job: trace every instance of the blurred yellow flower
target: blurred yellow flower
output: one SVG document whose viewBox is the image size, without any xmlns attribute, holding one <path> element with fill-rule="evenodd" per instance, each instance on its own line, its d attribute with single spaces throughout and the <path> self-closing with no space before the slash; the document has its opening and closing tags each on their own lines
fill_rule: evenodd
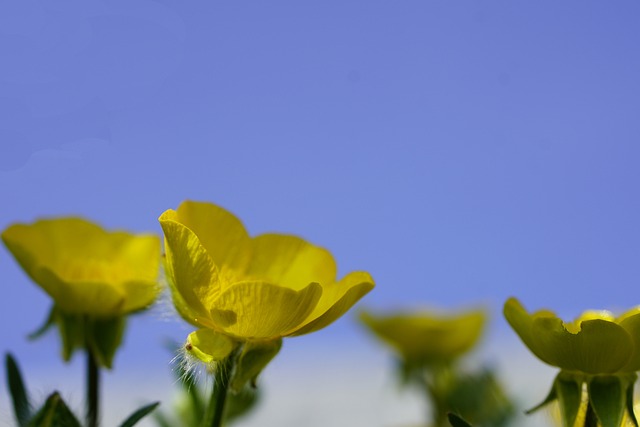
<svg viewBox="0 0 640 427">
<path fill-rule="evenodd" d="M 108 232 L 97 225 L 80 218 L 42 219 L 31 224 L 14 224 L 2 232 L 3 242 L 30 278 L 52 297 L 58 309 L 69 314 L 82 314 L 97 317 L 113 317 L 144 308 L 153 302 L 159 291 L 157 282 L 160 260 L 160 241 L 156 235 L 133 235 L 120 231 Z"/>
<path fill-rule="evenodd" d="M 630 373 L 640 370 L 640 307 L 632 309 L 618 317 L 607 311 L 587 311 L 572 322 L 564 322 L 552 312 L 544 310 L 529 314 L 516 298 L 511 298 L 504 305 L 504 315 L 509 323 L 532 353 L 545 363 L 568 371 L 579 372 L 590 375 L 624 373 Z"/>
<path fill-rule="evenodd" d="M 404 361 L 410 364 L 422 364 L 447 363 L 454 360 L 471 349 L 479 339 L 486 321 L 486 314 L 480 310 L 474 310 L 454 315 L 437 315 L 427 312 L 406 313 L 402 312 L 386 315 L 374 315 L 367 312 L 361 313 L 360 319 L 377 336 L 397 351 Z"/>
<path fill-rule="evenodd" d="M 328 251 L 292 235 L 266 234 L 250 237 L 239 219 L 224 209 L 209 203 L 185 201 L 175 210 L 167 210 L 159 218 L 165 236 L 166 270 L 175 306 L 182 317 L 193 325 L 209 331 L 193 338 L 187 346 L 209 342 L 220 343 L 210 334 L 218 333 L 237 341 L 266 341 L 313 332 L 328 325 L 340 317 L 354 304 L 374 287 L 373 279 L 365 272 L 351 272 L 338 281 L 335 261 Z M 207 354 L 215 354 L 216 359 L 223 357 L 219 349 L 199 348 Z"/>
</svg>

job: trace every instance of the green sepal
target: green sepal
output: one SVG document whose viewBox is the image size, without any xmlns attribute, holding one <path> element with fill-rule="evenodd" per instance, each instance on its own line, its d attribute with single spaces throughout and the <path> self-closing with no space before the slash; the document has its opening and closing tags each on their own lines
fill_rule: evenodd
<svg viewBox="0 0 640 427">
<path fill-rule="evenodd" d="M 230 393 L 227 397 L 227 403 L 224 416 L 225 423 L 228 423 L 245 415 L 256 405 L 260 398 L 260 393 L 259 389 L 244 388 L 243 390 L 238 393 Z"/>
<path fill-rule="evenodd" d="M 282 339 L 275 339 L 277 340 L 249 342 L 245 343 L 238 358 L 236 368 L 232 378 L 230 386 L 232 391 L 236 393 L 240 392 L 249 381 L 254 388 L 257 377 L 267 365 L 277 354 L 281 348 L 282 344 Z"/>
<path fill-rule="evenodd" d="M 561 371 L 557 376 L 554 382 L 554 386 L 559 404 L 564 427 L 573 427 L 580 410 L 582 403 L 582 380 L 570 374 L 567 374 Z"/>
<path fill-rule="evenodd" d="M 627 396 L 626 389 L 628 384 L 623 378 L 616 376 L 595 376 L 590 379 L 588 383 L 589 401 L 602 427 L 619 427 L 622 423 L 627 406 Z"/>
<path fill-rule="evenodd" d="M 60 396 L 58 392 L 55 392 L 49 396 L 42 407 L 37 412 L 27 425 L 27 427 L 81 427 L 80 423 L 68 407 Z"/>
<path fill-rule="evenodd" d="M 76 350 L 85 348 L 85 320 L 82 315 L 74 314 L 67 314 L 54 307 L 52 310 L 52 315 L 58 328 L 62 343 L 62 357 L 65 362 L 69 361 Z"/>
<path fill-rule="evenodd" d="M 142 407 L 137 410 L 128 417 L 119 427 L 131 427 L 135 425 L 139 421 L 155 409 L 161 402 L 155 402 L 148 405 Z"/>
<path fill-rule="evenodd" d="M 50 328 L 56 324 L 56 308 L 54 304 L 50 310 L 46 320 L 38 329 L 28 335 L 27 338 L 30 340 L 34 340 L 38 339 L 44 335 Z"/>
<path fill-rule="evenodd" d="M 29 399 L 19 367 L 17 363 L 11 354 L 7 353 L 5 357 L 5 361 L 7 381 L 12 400 L 14 410 L 14 414 L 17 421 L 18 426 L 22 427 L 26 425 L 32 414 Z"/>
<path fill-rule="evenodd" d="M 558 398 L 556 388 L 556 381 L 555 379 L 551 389 L 545 399 L 540 403 L 534 407 L 525 411 L 525 415 L 529 415 L 537 411 L 548 404 L 554 401 Z"/>
<path fill-rule="evenodd" d="M 122 341 L 126 324 L 126 319 L 123 315 L 118 317 L 88 319 L 86 325 L 87 331 L 86 338 L 87 346 L 95 357 L 97 365 L 111 369 L 114 356 Z"/>
<path fill-rule="evenodd" d="M 631 380 L 627 386 L 626 395 L 626 407 L 629 418 L 635 427 L 639 427 L 639 426 L 634 410 L 634 384 L 637 377 L 638 376 L 634 376 L 632 382 Z"/>
<path fill-rule="evenodd" d="M 452 427 L 472 427 L 471 424 L 470 424 L 461 417 L 453 413 L 448 413 L 447 415 L 449 422 L 450 423 Z"/>
<path fill-rule="evenodd" d="M 127 319 L 123 316 L 107 318 L 91 318 L 77 314 L 69 314 L 55 309 L 54 317 L 62 340 L 62 356 L 65 361 L 69 361 L 75 351 L 79 349 L 85 349 L 91 351 L 99 367 L 111 368 L 114 356 L 122 341 Z"/>
</svg>

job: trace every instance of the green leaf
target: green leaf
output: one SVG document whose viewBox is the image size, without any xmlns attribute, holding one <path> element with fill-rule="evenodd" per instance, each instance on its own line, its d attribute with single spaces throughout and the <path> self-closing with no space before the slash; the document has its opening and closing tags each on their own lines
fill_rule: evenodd
<svg viewBox="0 0 640 427">
<path fill-rule="evenodd" d="M 141 407 L 128 417 L 119 427 L 130 427 L 134 426 L 137 422 L 143 418 L 155 409 L 161 402 L 154 402 L 154 403 Z"/>
<path fill-rule="evenodd" d="M 452 427 L 473 427 L 461 417 L 453 413 L 448 413 L 447 415 L 449 422 L 450 423 Z"/>
<path fill-rule="evenodd" d="M 623 387 L 622 379 L 615 376 L 596 376 L 591 379 L 588 384 L 589 396 L 590 402 L 595 412 L 602 427 L 619 427 L 622 422 L 626 408 L 627 395 L 625 392 L 626 387 Z"/>
<path fill-rule="evenodd" d="M 31 408 L 26 390 L 19 367 L 11 354 L 7 353 L 5 357 L 5 361 L 8 387 L 12 398 L 15 417 L 19 426 L 25 426 L 31 415 Z"/>
<path fill-rule="evenodd" d="M 27 425 L 27 427 L 81 427 L 81 424 L 67 406 L 60 396 L 58 392 L 54 392 L 47 399 L 44 405 L 36 413 Z"/>
<path fill-rule="evenodd" d="M 47 332 L 51 327 L 55 325 L 56 321 L 56 308 L 54 304 L 49 312 L 48 316 L 44 323 L 35 331 L 28 335 L 28 340 L 34 340 L 39 338 Z"/>
<path fill-rule="evenodd" d="M 508 425 L 514 413 L 513 405 L 504 392 L 491 370 L 486 369 L 477 373 L 460 375 L 453 374 L 449 378 L 447 389 L 443 394 L 445 409 L 453 410 L 468 421 L 479 425 L 496 427 Z"/>
<path fill-rule="evenodd" d="M 231 390 L 236 393 L 240 392 L 245 385 L 249 382 L 254 386 L 258 375 L 277 354 L 282 346 L 282 339 L 257 342 L 249 342 L 245 343 L 240 354 L 237 362 L 236 369 L 231 380 Z"/>
<path fill-rule="evenodd" d="M 116 352 L 122 342 L 123 337 L 126 324 L 126 320 L 124 316 L 109 318 L 100 318 L 92 319 L 87 322 L 87 344 L 91 349 L 96 358 L 98 365 L 110 369 Z"/>
<path fill-rule="evenodd" d="M 580 409 L 582 402 L 582 383 L 578 380 L 569 375 L 565 375 L 561 371 L 556 378 L 554 384 L 556 391 L 558 401 L 560 406 L 563 423 L 564 427 L 572 427 L 574 424 Z"/>
</svg>

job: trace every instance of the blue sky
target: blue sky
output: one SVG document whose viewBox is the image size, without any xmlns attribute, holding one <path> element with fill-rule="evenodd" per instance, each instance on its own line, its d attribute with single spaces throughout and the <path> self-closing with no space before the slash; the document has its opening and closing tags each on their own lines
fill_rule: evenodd
<svg viewBox="0 0 640 427">
<path fill-rule="evenodd" d="M 0 152 L 0 227 L 45 216 L 82 215 L 107 227 L 160 233 L 157 216 L 188 198 L 218 203 L 240 216 L 252 234 L 272 231 L 296 233 L 333 251 L 342 274 L 358 268 L 372 272 L 378 286 L 361 305 L 378 309 L 426 306 L 453 308 L 483 303 L 495 311 L 492 328 L 511 336 L 498 311 L 506 298 L 515 294 L 530 308 L 550 307 L 569 317 L 587 308 L 623 309 L 640 303 L 640 202 L 638 196 L 640 148 L 640 54 L 638 50 L 640 5 L 632 1 L 606 2 L 420 1 L 224 2 L 126 1 L 4 2 L 0 4 Z M 2 351 L 13 350 L 26 365 L 56 364 L 56 339 L 27 344 L 24 338 L 44 317 L 50 301 L 27 279 L 4 248 L 0 248 L 4 295 L 0 302 L 1 330 Z M 157 314 L 134 320 L 121 358 L 161 364 L 167 355 L 158 343 L 166 337 L 181 339 L 189 330 L 179 322 L 160 322 Z M 350 317 L 316 335 L 294 340 L 303 348 L 369 344 Z"/>
</svg>

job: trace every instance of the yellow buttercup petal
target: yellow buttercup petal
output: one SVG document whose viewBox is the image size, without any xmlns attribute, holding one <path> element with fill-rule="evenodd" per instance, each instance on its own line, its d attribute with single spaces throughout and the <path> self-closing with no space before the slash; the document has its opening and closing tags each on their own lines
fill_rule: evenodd
<svg viewBox="0 0 640 427">
<path fill-rule="evenodd" d="M 532 329 L 532 334 L 536 347 L 543 350 L 551 365 L 557 366 L 569 371 L 578 371 L 590 374 L 605 374 L 617 372 L 629 361 L 633 348 L 633 344 L 629 335 L 622 327 L 613 322 L 599 319 L 583 321 L 579 332 L 573 333 L 567 330 L 559 318 L 535 319 Z"/>
<path fill-rule="evenodd" d="M 296 236 L 273 234 L 264 234 L 256 237 L 252 240 L 253 256 L 246 272 L 247 277 L 274 283 L 297 290 L 305 287 L 310 283 L 315 282 L 323 285 L 335 282 L 337 270 L 333 257 L 326 249 L 313 245 Z"/>
<path fill-rule="evenodd" d="M 125 295 L 118 288 L 103 282 L 68 282 L 58 277 L 56 273 L 46 268 L 34 269 L 34 280 L 38 282 L 43 289 L 53 298 L 59 308 L 66 313 L 75 314 L 87 313 L 99 317 L 103 316 L 116 315 L 124 313 Z"/>
<path fill-rule="evenodd" d="M 210 203 L 190 201 L 185 201 L 178 207 L 174 220 L 191 229 L 207 252 L 214 263 L 220 268 L 224 266 L 237 271 L 244 271 L 249 262 L 251 255 L 251 241 L 241 221 L 235 216 L 223 208 Z"/>
<path fill-rule="evenodd" d="M 179 295 L 179 303 L 176 307 L 185 320 L 196 325 L 210 325 L 209 319 L 209 309 L 221 292 L 218 277 L 218 269 L 196 235 L 187 227 L 176 221 L 177 217 L 175 211 L 169 210 L 160 216 L 159 220 L 165 236 L 165 270 L 173 293 Z"/>
<path fill-rule="evenodd" d="M 97 225 L 80 218 L 57 218 L 40 220 L 32 224 L 16 224 L 6 229 L 1 236 L 5 244 L 28 275 L 51 296 L 59 307 L 70 313 L 82 313 L 103 316 L 116 316 L 145 307 L 153 301 L 158 293 L 157 279 L 160 255 L 160 242 L 156 235 L 133 235 L 123 232 L 108 232 Z"/>
<path fill-rule="evenodd" d="M 628 368 L 624 367 L 631 363 L 635 347 L 630 331 L 635 328 L 635 324 L 629 322 L 628 329 L 617 323 L 610 311 L 590 311 L 583 313 L 576 321 L 565 323 L 551 312 L 540 312 L 530 315 L 515 298 L 511 298 L 505 303 L 504 314 L 510 324 L 530 350 L 544 362 L 567 371 L 576 371 L 592 375 L 616 373 Z"/>
<path fill-rule="evenodd" d="M 188 337 L 184 347 L 186 354 L 193 356 L 205 363 L 210 363 L 224 359 L 232 352 L 238 344 L 226 335 L 205 328 L 192 332 Z"/>
<path fill-rule="evenodd" d="M 288 335 L 295 336 L 309 333 L 324 328 L 339 318 L 344 314 L 365 295 L 374 288 L 374 283 L 372 278 L 367 272 L 352 272 L 336 283 L 330 283 L 323 286 L 323 293 L 321 298 L 316 307 L 306 320 L 303 325 Z"/>
<path fill-rule="evenodd" d="M 640 370 L 640 308 L 636 308 L 629 311 L 619 318 L 618 321 L 621 327 L 625 329 L 632 339 L 634 345 L 632 355 L 627 364 L 620 370 L 627 372 L 634 372 Z"/>
<path fill-rule="evenodd" d="M 471 349 L 479 338 L 483 329 L 486 318 L 484 311 L 475 310 L 455 316 L 435 316 L 430 313 L 404 313 L 382 316 L 375 316 L 364 311 L 361 315 L 361 320 L 381 339 L 397 350 L 407 362 L 416 363 L 445 363 L 453 360 Z"/>
<path fill-rule="evenodd" d="M 125 239 L 116 253 L 115 259 L 120 267 L 127 270 L 126 273 L 122 272 L 121 277 L 126 280 L 140 280 L 152 282 L 157 282 L 160 262 L 161 241 L 156 235 L 139 235 L 134 239 Z"/>
<path fill-rule="evenodd" d="M 516 298 L 509 298 L 506 302 L 503 309 L 503 313 L 507 321 L 532 353 L 544 362 L 549 364 L 553 364 L 551 359 L 546 354 L 543 348 L 539 348 L 533 336 L 533 322 L 535 318 L 545 318 L 554 317 L 553 313 L 546 311 L 540 311 L 531 316 Z"/>
<path fill-rule="evenodd" d="M 253 340 L 260 339 L 272 339 L 280 337 L 285 333 L 303 322 L 316 306 L 322 294 L 322 289 L 319 284 L 313 283 L 298 291 L 265 282 L 241 282 L 232 286 L 221 294 L 211 312 L 211 316 L 218 329 L 234 337 Z"/>
</svg>

